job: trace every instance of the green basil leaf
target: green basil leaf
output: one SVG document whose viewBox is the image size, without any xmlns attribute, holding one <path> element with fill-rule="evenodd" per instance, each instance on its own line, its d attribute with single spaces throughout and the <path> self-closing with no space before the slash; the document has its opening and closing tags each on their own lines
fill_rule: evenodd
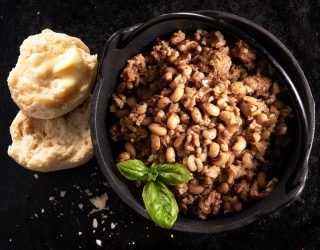
<svg viewBox="0 0 320 250">
<path fill-rule="evenodd" d="M 125 161 L 117 163 L 117 168 L 121 174 L 125 177 L 130 180 L 146 180 L 148 177 L 148 169 L 142 161 L 138 160 L 129 160 Z"/>
<path fill-rule="evenodd" d="M 158 180 L 162 181 L 164 184 L 169 185 L 175 185 L 185 183 L 192 179 L 193 177 L 191 173 L 187 169 L 184 165 L 177 163 L 172 164 L 166 163 L 165 164 L 161 164 L 157 165 L 158 176 Z"/>
<path fill-rule="evenodd" d="M 151 179 L 154 181 L 155 181 L 158 175 L 157 166 L 157 164 L 156 163 L 152 163 L 151 167 L 148 169 L 148 175 L 150 178 Z"/>
<path fill-rule="evenodd" d="M 177 218 L 179 210 L 177 203 L 172 193 L 163 183 L 159 181 L 149 182 L 144 186 L 142 195 L 145 206 L 151 218 L 156 224 L 162 228 L 166 229 L 170 229 L 173 225 Z"/>
</svg>

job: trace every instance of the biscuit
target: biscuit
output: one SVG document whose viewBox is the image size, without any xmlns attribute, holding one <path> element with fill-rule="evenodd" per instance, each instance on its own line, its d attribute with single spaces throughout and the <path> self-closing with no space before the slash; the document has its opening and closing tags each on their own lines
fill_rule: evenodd
<svg viewBox="0 0 320 250">
<path fill-rule="evenodd" d="M 48 120 L 33 118 L 27 115 L 22 110 L 17 114 L 10 127 L 10 132 L 12 139 L 12 145 L 9 146 L 8 153 L 17 163 L 28 169 L 43 172 L 47 172 L 72 168 L 80 165 L 90 160 L 93 156 L 93 149 L 90 134 L 89 125 L 90 97 L 85 102 L 69 113 L 61 117 Z"/>
<path fill-rule="evenodd" d="M 35 118 L 44 119 L 52 119 L 64 115 L 82 103 L 89 95 L 96 76 L 97 66 L 97 55 L 90 55 L 89 49 L 80 39 L 46 29 L 39 34 L 28 37 L 22 44 L 20 48 L 20 55 L 17 63 L 10 73 L 8 79 L 8 85 L 13 99 L 18 106 L 22 110 L 28 115 Z"/>
</svg>

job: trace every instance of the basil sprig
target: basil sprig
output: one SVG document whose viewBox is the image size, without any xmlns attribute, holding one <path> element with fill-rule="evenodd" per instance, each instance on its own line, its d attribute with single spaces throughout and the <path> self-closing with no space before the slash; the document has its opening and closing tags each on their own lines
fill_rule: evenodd
<svg viewBox="0 0 320 250">
<path fill-rule="evenodd" d="M 123 176 L 130 180 L 141 180 L 147 182 L 143 189 L 142 197 L 147 211 L 154 222 L 161 227 L 165 229 L 170 229 L 173 225 L 177 218 L 179 210 L 178 205 L 172 193 L 166 185 L 175 185 L 185 183 L 192 179 L 192 174 L 181 164 L 176 163 L 172 164 L 168 163 L 161 164 L 153 163 L 149 169 L 141 160 L 129 160 L 123 162 L 117 163 L 117 168 Z"/>
<path fill-rule="evenodd" d="M 157 179 L 163 182 L 164 184 L 169 185 L 176 185 L 180 184 L 185 183 L 193 178 L 192 174 L 188 171 L 184 165 L 176 163 L 172 164 L 166 163 L 165 164 L 161 164 L 157 165 L 158 177 Z"/>
<path fill-rule="evenodd" d="M 129 160 L 125 161 L 117 163 L 117 168 L 121 174 L 125 177 L 130 180 L 146 180 L 148 177 L 148 169 L 142 161 L 138 160 Z"/>
<path fill-rule="evenodd" d="M 162 182 L 158 181 L 152 181 L 154 182 L 149 182 L 144 186 L 142 195 L 145 206 L 151 218 L 155 223 L 161 227 L 166 229 L 170 229 L 176 220 L 178 215 L 179 209 L 176 201 L 171 191 Z"/>
</svg>

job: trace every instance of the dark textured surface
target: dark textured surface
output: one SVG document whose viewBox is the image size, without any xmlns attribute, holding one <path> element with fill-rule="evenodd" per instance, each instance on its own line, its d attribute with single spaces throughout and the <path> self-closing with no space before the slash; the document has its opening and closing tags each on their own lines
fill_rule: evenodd
<svg viewBox="0 0 320 250">
<path fill-rule="evenodd" d="M 144 249 L 172 248 L 179 249 L 314 249 L 320 249 L 320 173 L 319 159 L 320 151 L 318 146 L 320 142 L 319 126 L 320 112 L 317 108 L 316 137 L 310 159 L 308 180 L 302 195 L 293 205 L 278 213 L 273 214 L 245 227 L 229 232 L 211 235 L 182 233 L 173 231 L 163 231 L 136 214 L 116 197 L 110 187 L 105 181 L 94 160 L 79 168 L 67 171 L 45 174 L 38 174 L 39 178 L 35 178 L 34 173 L 23 169 L 7 156 L 6 151 L 10 142 L 9 127 L 18 109 L 10 98 L 6 82 L 7 75 L 16 62 L 19 52 L 19 45 L 28 35 L 38 33 L 45 27 L 79 37 L 96 53 L 100 53 L 107 38 L 118 29 L 142 22 L 162 13 L 206 9 L 225 11 L 240 15 L 253 21 L 270 31 L 276 36 L 291 50 L 303 69 L 310 84 L 318 109 L 320 104 L 320 47 L 319 43 L 320 21 L 320 1 L 314 1 L 161 1 L 96 1 L 92 0 L 80 1 L 1 1 L 0 10 L 0 76 L 2 87 L 0 93 L 0 127 L 0 249 L 129 249 L 133 248 Z M 109 196 L 108 204 L 109 210 L 89 214 L 93 208 L 89 200 L 91 196 L 101 195 L 106 192 Z M 94 217 L 100 224 L 94 233 L 92 224 Z M 102 240 L 102 248 L 96 244 L 96 239 Z M 60 198 L 60 191 L 66 191 L 66 195 Z M 83 204 L 83 210 L 78 207 L 79 203 Z M 54 197 L 53 201 L 48 197 Z"/>
</svg>

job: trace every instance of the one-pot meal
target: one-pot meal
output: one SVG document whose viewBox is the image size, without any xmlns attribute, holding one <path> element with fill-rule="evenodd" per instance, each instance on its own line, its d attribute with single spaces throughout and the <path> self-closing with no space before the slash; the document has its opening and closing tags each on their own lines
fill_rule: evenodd
<svg viewBox="0 0 320 250">
<path fill-rule="evenodd" d="M 157 39 L 152 48 L 130 58 L 121 73 L 119 83 L 113 95 L 110 110 L 118 119 L 110 129 L 111 137 L 124 149 L 118 154 L 117 166 L 121 174 L 135 182 L 136 186 L 143 186 L 143 200 L 151 218 L 161 227 L 170 228 L 174 222 L 179 211 L 193 215 L 203 220 L 209 216 L 213 217 L 240 211 L 254 202 L 268 195 L 278 181 L 275 172 L 277 159 L 290 140 L 287 122 L 292 116 L 292 110 L 286 102 L 286 92 L 273 69 L 251 48 L 241 40 L 226 39 L 220 31 L 199 30 L 188 35 L 179 30 L 166 39 Z"/>
</svg>

